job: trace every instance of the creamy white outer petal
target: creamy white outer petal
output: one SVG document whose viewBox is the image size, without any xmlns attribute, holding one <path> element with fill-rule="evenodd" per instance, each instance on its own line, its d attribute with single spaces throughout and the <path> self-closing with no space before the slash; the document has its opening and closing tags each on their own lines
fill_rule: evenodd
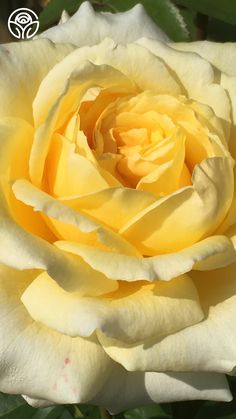
<svg viewBox="0 0 236 419">
<path fill-rule="evenodd" d="M 119 370 L 114 368 L 112 373 L 102 390 L 96 396 L 91 402 L 92 404 L 101 405 L 107 408 L 111 413 L 116 414 L 125 409 L 134 408 L 149 404 L 158 403 L 165 403 L 177 401 L 192 400 L 204 400 L 227 401 L 231 401 L 232 397 L 229 390 L 226 378 L 223 374 L 207 373 L 156 373 L 150 372 L 142 373 L 136 372 L 128 373 L 124 370 Z"/>
<path fill-rule="evenodd" d="M 221 43 L 214 42 L 204 40 L 206 41 L 199 41 L 187 43 L 170 43 L 171 47 L 181 51 L 185 51 L 194 52 L 198 54 L 202 57 L 207 61 L 214 65 L 216 68 L 230 76 L 236 76 L 236 68 L 235 64 L 236 60 L 236 43 L 231 42 Z"/>
<path fill-rule="evenodd" d="M 88 339 L 76 338 L 72 339 L 69 337 L 51 330 L 34 321 L 28 314 L 20 300 L 20 296 L 25 288 L 34 277 L 36 271 L 21 272 L 1 266 L 0 271 L 0 315 L 1 319 L 0 326 L 0 390 L 7 393 L 20 394 L 25 394 L 31 398 L 42 399 L 61 404 L 86 402 L 96 395 L 102 387 L 112 370 L 114 363 L 105 353 L 95 337 Z"/>
<path fill-rule="evenodd" d="M 34 101 L 33 105 L 35 124 L 35 136 L 31 152 L 29 164 L 30 177 L 35 184 L 40 185 L 41 184 L 46 157 L 49 149 L 53 132 L 66 123 L 72 112 L 76 113 L 80 104 L 82 98 L 88 89 L 95 86 L 106 87 L 117 85 L 129 88 L 133 85 L 132 81 L 111 66 L 101 65 L 95 65 L 87 60 L 75 63 L 77 70 L 73 71 L 71 66 L 68 72 L 68 63 L 64 60 L 53 68 L 55 71 L 52 80 L 49 74 L 41 84 Z M 80 48 L 75 51 L 80 51 Z M 47 83 L 51 80 L 51 83 Z"/>
<path fill-rule="evenodd" d="M 153 21 L 147 14 L 143 6 L 139 4 L 126 12 L 120 13 L 101 13 L 95 12 L 89 1 L 85 1 L 74 15 L 64 23 L 53 27 L 40 34 L 39 37 L 44 38 L 48 38 L 54 42 L 69 43 L 73 44 L 77 46 L 92 45 L 99 43 L 106 37 L 110 37 L 115 41 L 119 43 L 124 43 L 133 42 L 141 36 L 145 36 L 150 38 L 157 39 L 167 42 L 169 40 L 167 36 Z"/>
<path fill-rule="evenodd" d="M 137 284 L 130 287 L 128 283 L 123 289 L 121 284 L 117 294 L 108 298 L 100 298 L 82 297 L 65 291 L 61 288 L 44 272 L 34 279 L 21 296 L 21 300 L 29 313 L 34 320 L 46 325 L 52 329 L 71 336 L 89 336 L 97 330 L 101 330 L 108 336 L 130 343 L 143 341 L 153 336 L 162 337 L 193 324 L 200 322 L 204 316 L 198 298 L 195 286 L 191 278 L 186 275 L 175 279 L 170 282 L 157 282 L 153 284 Z"/>
<path fill-rule="evenodd" d="M 66 10 L 63 10 L 61 16 L 59 23 L 59 24 L 63 24 L 69 20 L 70 19 L 70 15 L 68 14 Z"/>
<path fill-rule="evenodd" d="M 231 112 L 234 125 L 234 129 L 232 133 L 232 141 L 236 142 L 235 141 L 235 136 L 234 138 L 235 133 L 236 117 L 236 75 L 232 77 L 227 75 L 227 74 L 222 73 L 221 78 L 221 85 L 225 88 L 229 95 L 231 102 Z M 234 146 L 235 148 L 235 143 Z M 234 156 L 235 158 L 235 153 Z"/>
<path fill-rule="evenodd" d="M 20 178 L 14 183 L 13 188 L 16 197 L 27 205 L 29 205 L 33 207 L 35 211 L 41 211 L 46 215 L 60 221 L 73 226 L 81 231 L 85 233 L 94 232 L 97 234 L 99 241 L 114 250 L 122 253 L 141 256 L 134 246 L 133 246 L 127 241 L 107 227 L 94 220 L 93 218 L 79 211 L 69 207 L 37 188 L 29 182 Z"/>
<path fill-rule="evenodd" d="M 192 185 L 178 190 L 173 194 L 165 196 L 139 213 L 132 219 L 120 230 L 120 234 L 132 243 L 135 243 L 141 253 L 145 255 L 154 256 L 163 252 L 165 254 L 184 249 L 206 237 L 212 235 L 224 219 L 228 212 L 232 203 L 234 192 L 233 165 L 232 159 L 224 158 L 211 158 L 203 161 L 198 165 L 195 166 L 192 176 Z"/>
<path fill-rule="evenodd" d="M 90 246 L 82 245 L 74 242 L 62 241 L 55 242 L 56 246 L 65 251 L 80 256 L 91 266 L 96 270 L 102 272 L 110 278 L 128 281 L 146 280 L 151 281 L 160 279 L 163 280 L 169 280 L 190 271 L 196 267 L 197 270 L 213 268 L 211 263 L 214 263 L 214 268 L 217 269 L 223 266 L 227 266 L 235 261 L 236 253 L 232 241 L 226 236 L 215 236 L 209 237 L 187 248 L 177 252 L 145 258 L 123 255 L 119 253 L 108 253 Z"/>
<path fill-rule="evenodd" d="M 128 345 L 108 338 L 100 332 L 98 332 L 99 340 L 108 354 L 117 362 L 121 363 L 124 367 L 130 371 L 137 371 L 137 369 L 143 371 L 201 371 L 216 372 L 230 374 L 234 373 L 236 362 L 236 337 L 235 326 L 236 304 L 236 276 L 235 271 L 236 265 L 235 263 L 226 268 L 203 273 L 193 272 L 190 273 L 198 290 L 201 304 L 205 313 L 205 319 L 197 324 L 186 328 L 163 339 L 157 339 L 153 338 L 136 345 Z"/>
<path fill-rule="evenodd" d="M 89 403 L 95 405 L 104 407 L 112 414 L 117 414 L 123 410 L 140 407 L 144 405 L 150 405 L 156 403 L 166 403 L 178 401 L 195 400 L 207 400 L 228 402 L 232 400 L 232 396 L 226 378 L 223 374 L 211 373 L 161 373 L 149 372 L 145 373 L 135 372 L 129 373 L 115 363 L 113 370 L 102 389 L 98 393 Z M 39 400 L 24 396 L 25 400 L 33 407 L 45 407 L 53 404 L 46 400 Z"/>
<path fill-rule="evenodd" d="M 91 403 L 105 407 L 114 412 L 118 412 L 127 408 L 154 402 L 165 402 L 184 399 L 206 399 L 227 401 L 231 400 L 231 395 L 224 375 L 216 374 L 167 374 L 134 372 L 136 373 L 129 373 L 119 365 L 113 362 L 106 354 L 94 336 L 90 339 L 72 338 L 53 331 L 33 321 L 28 314 L 21 303 L 19 298 L 25 288 L 34 277 L 36 271 L 20 272 L 1 266 L 0 283 L 1 290 L 0 297 L 0 313 L 1 317 L 0 330 L 0 390 L 11 394 L 24 394 L 28 402 L 36 406 L 43 406 L 51 404 L 82 403 Z"/>
<path fill-rule="evenodd" d="M 221 43 L 214 42 L 208 41 L 196 41 L 198 42 L 182 43 L 170 43 L 169 45 L 173 48 L 179 51 L 191 53 L 193 52 L 197 54 L 213 65 L 217 69 L 222 73 L 218 81 L 221 86 L 225 89 L 229 96 L 231 108 L 231 117 L 233 121 L 234 125 L 231 129 L 231 134 L 232 144 L 230 145 L 235 157 L 235 136 L 236 130 L 235 126 L 236 122 L 236 68 L 235 64 L 236 60 L 236 43 L 231 42 Z"/>
<path fill-rule="evenodd" d="M 103 387 L 94 398 L 89 401 L 90 404 L 105 407 L 112 414 L 116 414 L 124 410 L 139 407 L 156 403 L 164 403 L 189 400 L 208 400 L 229 402 L 233 399 L 226 378 L 223 374 L 211 373 L 161 373 L 149 372 L 145 373 L 135 372 L 129 373 L 115 363 L 112 372 Z M 33 407 L 44 407 L 52 405 L 52 401 L 35 399 L 27 396 L 23 396 L 26 401 Z"/>
<path fill-rule="evenodd" d="M 82 294 L 100 294 L 108 291 L 108 287 L 112 290 L 117 289 L 117 285 L 104 276 L 97 278 L 97 273 L 81 260 L 75 260 L 62 252 L 58 252 L 56 247 L 44 240 L 29 233 L 14 222 L 11 217 L 8 211 L 7 205 L 0 189 L 0 263 L 13 268 L 21 270 L 27 270 L 34 269 L 47 270 L 50 276 L 62 286 L 71 291 L 78 291 Z"/>
<path fill-rule="evenodd" d="M 154 55 L 146 48 L 136 44 L 130 43 L 123 45 L 115 42 L 110 38 L 105 38 L 97 45 L 78 48 L 50 71 L 41 84 L 34 101 L 33 105 L 35 125 L 38 126 L 44 122 L 47 115 L 55 106 L 55 104 L 70 79 L 77 73 L 79 77 L 77 82 L 78 92 L 82 90 L 83 85 L 90 80 L 90 85 L 87 85 L 87 91 L 90 87 L 101 86 L 99 87 L 121 86 L 132 92 L 136 93 L 143 90 L 151 90 L 156 93 L 167 93 L 178 95 L 182 92 L 181 87 L 176 78 L 168 69 L 163 60 Z M 104 67 L 107 82 L 101 79 L 103 67 Z M 50 92 L 50 95 L 45 95 L 45 92 Z M 156 79 L 158 73 L 158 84 Z"/>
<path fill-rule="evenodd" d="M 59 62 L 69 53 L 75 48 L 70 45 L 56 45 L 50 41 L 45 39 L 37 39 L 39 40 L 6 44 L 0 46 L 0 89 L 1 93 L 0 112 L 0 116 L 10 116 L 22 118 L 32 123 L 32 103 L 41 82 L 52 67 Z"/>
<path fill-rule="evenodd" d="M 35 399 L 30 397 L 22 394 L 22 396 L 26 401 L 28 404 L 36 408 L 44 408 L 48 407 L 52 405 L 52 402 L 48 401 L 49 400 Z"/>
<path fill-rule="evenodd" d="M 229 100 L 225 91 L 217 80 L 220 78 L 216 70 L 212 65 L 214 60 L 212 61 L 208 58 L 207 54 L 201 54 L 194 47 L 195 43 L 180 44 L 184 46 L 182 51 L 178 44 L 167 44 L 150 39 L 145 38 L 137 40 L 137 43 L 145 47 L 158 57 L 162 58 L 165 63 L 169 66 L 185 89 L 189 97 L 208 105 L 212 108 L 217 116 L 229 122 L 231 109 Z"/>
</svg>

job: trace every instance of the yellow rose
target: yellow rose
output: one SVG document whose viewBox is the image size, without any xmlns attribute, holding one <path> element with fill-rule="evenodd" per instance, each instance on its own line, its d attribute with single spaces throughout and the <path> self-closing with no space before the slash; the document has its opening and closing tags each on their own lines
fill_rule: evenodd
<svg viewBox="0 0 236 419">
<path fill-rule="evenodd" d="M 140 5 L 125 14 L 96 14 L 88 3 L 84 3 L 74 17 L 47 31 L 34 41 L 2 46 L 0 52 L 1 74 L 0 82 L 1 188 L 0 260 L 1 264 L 0 323 L 0 352 L 1 368 L 0 391 L 24 394 L 29 403 L 36 405 L 55 403 L 91 403 L 106 407 L 113 412 L 148 403 L 193 399 L 230 400 L 231 395 L 225 374 L 233 374 L 236 363 L 236 336 L 234 322 L 236 311 L 236 207 L 234 161 L 235 151 L 236 97 L 236 45 L 201 42 L 185 44 L 170 44 L 165 36 L 150 20 Z"/>
</svg>

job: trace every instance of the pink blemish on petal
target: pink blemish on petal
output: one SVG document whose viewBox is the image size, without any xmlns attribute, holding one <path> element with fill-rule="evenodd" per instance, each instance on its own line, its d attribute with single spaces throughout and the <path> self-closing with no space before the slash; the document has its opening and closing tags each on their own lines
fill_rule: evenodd
<svg viewBox="0 0 236 419">
<path fill-rule="evenodd" d="M 65 358 L 64 361 L 65 365 L 67 365 L 71 363 L 71 360 L 69 358 Z"/>
<path fill-rule="evenodd" d="M 53 390 L 55 390 L 56 392 L 57 388 L 57 384 L 56 382 L 53 386 Z"/>
<path fill-rule="evenodd" d="M 68 378 L 66 374 L 63 374 L 63 378 L 66 383 L 68 382 Z"/>
</svg>

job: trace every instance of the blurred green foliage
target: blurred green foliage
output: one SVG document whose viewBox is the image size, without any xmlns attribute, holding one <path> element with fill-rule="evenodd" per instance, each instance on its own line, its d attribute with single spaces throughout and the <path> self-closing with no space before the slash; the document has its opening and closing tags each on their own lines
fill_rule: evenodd
<svg viewBox="0 0 236 419">
<path fill-rule="evenodd" d="M 158 405 L 152 405 L 128 410 L 117 415 L 110 415 L 102 409 L 93 406 L 85 405 L 75 406 L 77 405 L 54 406 L 45 408 L 37 409 L 31 407 L 19 396 L 11 396 L 0 393 L 0 419 L 109 419 L 197 419 L 236 419 L 236 398 L 229 403 L 202 401 L 196 401 L 180 402 Z M 231 388 L 236 396 L 236 383 L 231 381 Z"/>
<path fill-rule="evenodd" d="M 213 17 L 228 23 L 232 24 L 236 24 L 236 4 L 235 0 L 223 0 L 225 1 L 219 0 L 174 0 L 178 4 L 197 11 L 211 17 Z"/>
</svg>

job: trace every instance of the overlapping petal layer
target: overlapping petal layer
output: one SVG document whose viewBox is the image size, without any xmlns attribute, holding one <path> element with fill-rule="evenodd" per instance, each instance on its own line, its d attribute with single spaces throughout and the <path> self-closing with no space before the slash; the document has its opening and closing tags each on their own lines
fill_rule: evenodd
<svg viewBox="0 0 236 419">
<path fill-rule="evenodd" d="M 24 394 L 29 403 L 93 403 L 102 405 L 114 412 L 140 404 L 190 399 L 230 400 L 231 396 L 224 374 L 234 374 L 236 357 L 234 324 L 236 291 L 235 286 L 236 241 L 235 226 L 235 144 L 236 98 L 234 65 L 235 47 L 228 44 L 223 47 L 206 43 L 167 45 L 165 38 L 138 6 L 124 15 L 96 14 L 86 2 L 74 17 L 41 35 L 65 43 L 59 46 L 43 38 L 23 44 L 1 47 L 0 62 L 6 75 L 5 84 L 0 83 L 3 99 L 0 108 L 0 263 L 0 336 L 0 390 Z M 83 19 L 87 19 L 95 29 L 85 28 Z M 16 63 L 18 77 L 9 69 Z M 75 33 L 75 25 L 81 30 Z"/>
<path fill-rule="evenodd" d="M 87 298 L 66 292 L 57 285 L 47 274 L 42 273 L 28 286 L 21 299 L 32 317 L 55 330 L 73 336 L 89 336 L 98 329 L 103 331 L 107 335 L 131 343 L 145 340 L 153 336 L 158 339 L 201 320 L 203 316 L 195 287 L 190 278 L 186 275 L 167 283 L 159 282 L 147 285 L 145 281 L 133 284 L 121 282 L 117 291 L 110 293 L 99 299 Z M 150 325 L 146 328 L 146 324 Z"/>
<path fill-rule="evenodd" d="M 32 107 L 32 103 L 39 87 L 43 79 L 47 74 L 49 70 L 59 62 L 75 48 L 71 45 L 65 44 L 66 45 L 55 44 L 45 39 L 41 39 L 34 42 L 24 43 L 14 43 L 2 45 L 0 49 L 0 67 L 1 73 L 5 77 L 1 77 L 0 84 L 1 94 L 0 117 L 17 117 L 22 118 L 31 123 L 33 122 Z"/>
<path fill-rule="evenodd" d="M 94 45 L 102 41 L 105 37 L 109 37 L 115 41 L 122 43 L 133 42 L 141 36 L 167 41 L 169 39 L 164 32 L 155 25 L 151 18 L 147 15 L 143 6 L 140 3 L 130 10 L 124 13 L 96 13 L 90 3 L 91 2 L 85 1 L 71 19 L 68 20 L 62 25 L 51 28 L 40 35 L 43 38 L 47 38 L 57 43 L 70 43 L 80 47 L 86 45 Z M 94 29 L 93 31 L 89 30 L 92 28 Z"/>
<path fill-rule="evenodd" d="M 235 263 L 224 269 L 214 270 L 206 273 L 192 272 L 191 275 L 198 290 L 200 298 L 206 317 L 203 321 L 198 324 L 188 327 L 163 339 L 150 339 L 137 345 L 128 345 L 123 342 L 113 341 L 99 332 L 98 335 L 101 343 L 107 352 L 115 361 L 120 363 L 131 372 L 138 369 L 146 371 L 183 371 L 214 371 L 228 373 L 234 373 L 236 355 L 235 350 L 235 340 L 236 338 L 234 324 L 235 308 L 235 289 L 236 285 L 235 276 Z"/>
<path fill-rule="evenodd" d="M 1 328 L 0 350 L 1 358 L 0 367 L 1 371 L 0 388 L 6 392 L 27 394 L 32 397 L 44 398 L 57 403 L 69 403 L 86 401 L 95 396 L 102 387 L 108 378 L 113 366 L 111 359 L 107 356 L 95 338 L 85 339 L 79 337 L 72 339 L 64 335 L 55 332 L 33 321 L 28 314 L 20 300 L 20 295 L 35 276 L 35 271 L 21 272 L 1 266 L 1 305 L 1 319 L 4 319 Z"/>
</svg>

